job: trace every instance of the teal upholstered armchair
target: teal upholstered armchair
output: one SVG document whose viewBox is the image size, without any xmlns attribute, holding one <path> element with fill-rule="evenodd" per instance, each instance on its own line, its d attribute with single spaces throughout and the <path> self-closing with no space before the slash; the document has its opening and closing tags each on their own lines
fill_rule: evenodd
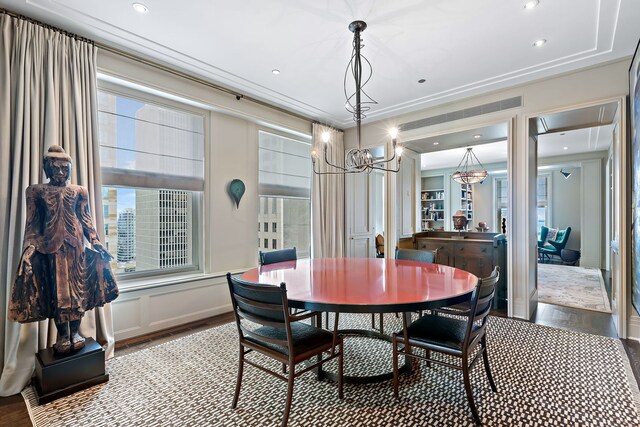
<svg viewBox="0 0 640 427">
<path fill-rule="evenodd" d="M 562 249 L 564 249 L 568 241 L 571 231 L 571 227 L 567 227 L 566 229 L 557 231 L 555 238 L 549 236 L 550 229 L 546 226 L 542 226 L 540 236 L 540 240 L 538 240 L 538 252 L 541 260 L 548 259 L 553 255 L 560 256 Z"/>
</svg>

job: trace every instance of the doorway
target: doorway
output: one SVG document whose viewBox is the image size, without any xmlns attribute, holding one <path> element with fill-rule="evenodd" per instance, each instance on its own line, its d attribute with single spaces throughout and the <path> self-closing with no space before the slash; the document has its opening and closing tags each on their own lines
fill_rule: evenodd
<svg viewBox="0 0 640 427">
<path fill-rule="evenodd" d="M 418 208 L 418 229 L 421 239 L 445 239 L 440 241 L 430 240 L 422 244 L 438 245 L 438 262 L 466 270 L 480 277 L 486 277 L 496 265 L 501 267 L 501 276 L 496 295 L 493 313 L 506 316 L 508 312 L 508 243 L 507 226 L 509 215 L 510 199 L 508 180 L 509 144 L 509 123 L 501 122 L 403 142 L 405 147 L 420 155 L 420 176 L 416 204 Z M 486 172 L 486 177 L 479 182 L 473 183 L 460 182 L 457 172 L 464 170 L 467 156 L 473 156 L 468 169 Z M 472 261 L 461 256 L 463 250 L 470 254 L 476 250 L 480 256 Z M 413 239 L 400 239 L 400 247 L 413 247 Z M 459 239 L 456 248 L 445 242 L 451 238 Z M 487 247 L 475 248 L 474 243 L 480 245 L 487 242 Z M 460 217 L 465 220 L 461 226 Z"/>
<path fill-rule="evenodd" d="M 550 325 L 610 336 L 616 332 L 616 315 L 619 316 L 620 301 L 615 300 L 615 288 L 611 279 L 615 275 L 610 243 L 614 234 L 616 209 L 613 199 L 613 158 L 617 155 L 616 131 L 620 124 L 620 101 L 613 101 L 600 104 L 541 115 L 529 120 L 530 139 L 536 154 L 535 199 L 530 204 L 530 218 L 535 218 L 535 241 L 531 245 L 536 248 L 536 282 L 531 304 L 534 309 L 533 320 L 546 324 L 554 317 L 562 323 L 568 319 L 582 319 L 581 321 Z M 588 324 L 596 330 L 584 330 L 584 324 Z"/>
</svg>

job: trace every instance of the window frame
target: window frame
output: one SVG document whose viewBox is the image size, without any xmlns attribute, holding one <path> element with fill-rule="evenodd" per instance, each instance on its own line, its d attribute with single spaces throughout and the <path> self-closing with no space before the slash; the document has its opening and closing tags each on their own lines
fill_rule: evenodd
<svg viewBox="0 0 640 427">
<path fill-rule="evenodd" d="M 309 208 L 309 242 L 308 255 L 306 248 L 297 248 L 298 257 L 310 257 L 313 249 L 313 227 L 312 223 L 313 209 L 312 203 L 313 197 L 312 193 L 313 179 L 313 172 L 312 168 L 311 157 L 309 157 L 310 183 L 309 197 L 302 197 L 298 195 L 262 194 L 260 187 L 260 181 L 258 176 L 258 216 L 262 214 L 268 216 L 276 213 L 277 207 L 276 199 L 281 199 L 304 200 L 308 202 Z M 311 134 L 292 133 L 262 126 L 259 126 L 257 130 L 257 138 L 256 142 L 259 147 L 260 133 L 264 133 L 273 135 L 291 140 L 304 144 L 309 145 L 310 151 L 313 147 L 313 139 Z M 264 197 L 265 207 L 264 213 L 260 210 L 261 201 Z M 282 231 L 277 231 L 269 230 L 270 233 L 284 233 L 284 224 L 282 224 Z M 260 164 L 258 160 L 258 175 L 259 175 Z M 272 251 L 267 244 L 267 251 Z M 285 245 L 283 240 L 280 244 Z M 268 200 L 272 200 L 271 205 Z M 267 222 L 272 222 L 268 219 Z"/>
<path fill-rule="evenodd" d="M 183 267 L 150 269 L 141 271 L 127 272 L 116 272 L 115 275 L 122 289 L 132 288 L 136 287 L 136 283 L 155 277 L 164 276 L 200 275 L 204 273 L 206 258 L 204 252 L 205 247 L 204 220 L 205 195 L 207 190 L 207 179 L 210 162 L 207 155 L 210 132 L 210 111 L 182 102 L 171 99 L 172 94 L 166 91 L 167 98 L 155 94 L 142 91 L 120 84 L 98 78 L 97 85 L 97 92 L 106 92 L 112 95 L 124 97 L 141 102 L 171 109 L 184 111 L 201 117 L 203 121 L 203 140 L 204 148 L 203 171 L 203 191 L 198 191 L 159 187 L 128 187 L 105 183 L 102 179 L 101 190 L 106 187 L 117 188 L 189 191 L 192 195 L 192 265 Z M 149 87 L 149 90 L 158 91 Z M 99 120 L 97 122 L 99 128 Z"/>
<path fill-rule="evenodd" d="M 552 195 L 553 191 L 553 176 L 552 172 L 545 172 L 541 173 L 539 172 L 536 177 L 536 233 L 539 239 L 540 235 L 540 228 L 538 227 L 537 214 L 537 210 L 540 208 L 545 208 L 545 224 L 548 228 L 553 226 L 552 210 L 553 210 L 553 199 Z M 538 179 L 541 178 L 546 178 L 546 205 L 541 205 L 538 199 L 537 195 Z"/>
</svg>

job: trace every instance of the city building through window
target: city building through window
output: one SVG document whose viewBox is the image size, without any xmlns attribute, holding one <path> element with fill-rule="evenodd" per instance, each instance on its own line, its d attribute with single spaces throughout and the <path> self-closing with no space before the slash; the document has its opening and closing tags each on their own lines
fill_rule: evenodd
<svg viewBox="0 0 640 427">
<path fill-rule="evenodd" d="M 311 142 L 283 136 L 263 131 L 259 131 L 259 221 L 264 222 L 263 229 L 259 231 L 259 240 L 264 239 L 261 251 L 288 248 L 295 246 L 299 258 L 310 257 L 310 239 L 311 235 L 310 220 L 311 215 L 310 196 L 312 166 L 310 154 L 311 148 Z"/>
<path fill-rule="evenodd" d="M 194 236 L 199 228 L 201 199 L 204 186 L 204 116 L 191 111 L 168 107 L 149 101 L 100 90 L 98 94 L 100 151 L 103 180 L 102 196 L 103 200 L 106 246 L 113 257 L 112 268 L 117 273 L 121 273 L 173 269 L 198 269 L 199 257 Z"/>
</svg>

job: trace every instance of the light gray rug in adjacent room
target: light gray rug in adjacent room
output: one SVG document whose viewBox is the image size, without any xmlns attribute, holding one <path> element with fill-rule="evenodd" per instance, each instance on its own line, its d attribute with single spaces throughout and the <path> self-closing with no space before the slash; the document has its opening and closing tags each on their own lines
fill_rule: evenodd
<svg viewBox="0 0 640 427">
<path fill-rule="evenodd" d="M 109 362 L 110 382 L 42 406 L 36 406 L 31 387 L 23 392 L 29 403 L 35 426 L 276 426 L 280 424 L 287 384 L 249 366 L 245 366 L 245 378 L 237 411 L 230 409 L 237 368 L 237 335 L 235 324 L 228 324 L 113 359 Z M 499 393 L 492 393 L 480 362 L 472 371 L 472 385 L 481 417 L 485 426 L 639 426 L 640 420 L 637 404 L 637 385 L 628 379 L 628 362 L 619 341 L 610 338 L 562 330 L 510 319 L 490 318 L 488 334 L 490 358 Z M 461 372 L 442 367 L 428 368 L 422 363 L 419 369 L 401 379 L 399 401 L 393 398 L 391 381 L 372 385 L 345 385 L 345 400 L 338 400 L 336 384 L 326 381 L 318 382 L 312 373 L 301 376 L 295 386 L 290 426 L 473 426 L 466 399 Z M 364 338 L 346 337 L 345 373 L 367 370 L 371 373 L 391 368 L 391 344 Z M 340 327 L 366 327 L 370 321 L 369 315 L 342 315 Z M 385 326 L 391 330 L 399 324 L 393 314 L 385 318 Z M 336 369 L 336 362 L 331 362 L 327 368 Z"/>
<path fill-rule="evenodd" d="M 612 313 L 600 269 L 539 263 L 538 268 L 538 300 L 541 302 L 608 313 Z"/>
</svg>

